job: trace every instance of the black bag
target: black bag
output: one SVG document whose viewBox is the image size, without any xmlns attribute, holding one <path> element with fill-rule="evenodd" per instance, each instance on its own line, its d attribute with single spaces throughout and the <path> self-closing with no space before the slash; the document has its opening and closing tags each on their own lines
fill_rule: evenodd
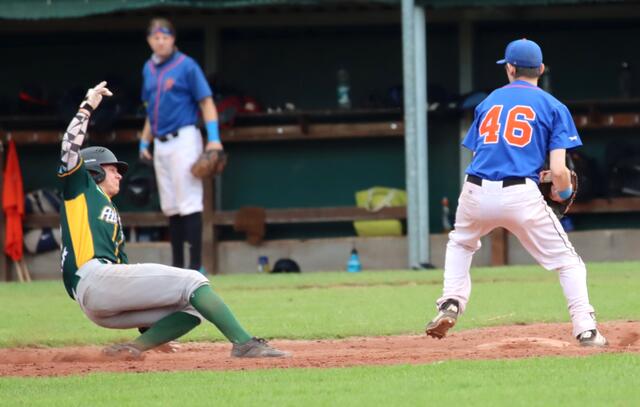
<svg viewBox="0 0 640 407">
<path fill-rule="evenodd" d="M 626 157 L 618 161 L 611 171 L 610 186 L 613 193 L 617 195 L 623 195 L 640 197 L 640 155 Z"/>
<path fill-rule="evenodd" d="M 640 146 L 632 144 L 620 143 L 612 143 L 607 148 L 607 168 L 609 168 L 608 189 L 608 197 L 623 196 L 640 196 Z"/>
<path fill-rule="evenodd" d="M 51 189 L 38 189 L 25 194 L 25 214 L 55 214 L 59 213 L 63 202 L 60 194 L 57 190 Z M 61 235 L 60 228 L 45 228 L 25 229 L 23 237 L 24 246 L 27 251 L 32 254 L 36 254 L 58 249 L 60 246 Z"/>
<path fill-rule="evenodd" d="M 601 191 L 598 191 L 597 186 L 601 184 L 598 180 L 599 179 L 596 160 L 587 156 L 580 152 L 576 151 L 568 151 L 567 154 L 571 161 L 573 166 L 571 169 L 575 171 L 578 177 L 578 185 L 579 185 L 575 200 L 579 202 L 589 201 L 599 195 Z"/>
<path fill-rule="evenodd" d="M 272 270 L 272 273 L 279 273 L 283 272 L 287 273 L 294 272 L 301 272 L 299 265 L 293 260 L 288 258 L 283 258 L 285 259 L 280 259 L 276 261 Z"/>
</svg>

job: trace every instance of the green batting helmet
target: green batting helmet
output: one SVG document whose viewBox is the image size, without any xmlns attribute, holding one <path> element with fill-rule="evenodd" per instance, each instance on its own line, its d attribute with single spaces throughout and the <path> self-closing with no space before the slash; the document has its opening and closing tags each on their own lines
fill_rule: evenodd
<svg viewBox="0 0 640 407">
<path fill-rule="evenodd" d="M 124 176 L 128 169 L 128 165 L 126 162 L 120 161 L 116 158 L 115 154 L 105 147 L 97 146 L 93 147 L 89 147 L 81 150 L 80 154 L 84 162 L 87 169 L 93 177 L 96 183 L 100 183 L 106 178 L 106 173 L 102 166 L 103 165 L 111 164 L 116 166 L 119 173 Z"/>
</svg>

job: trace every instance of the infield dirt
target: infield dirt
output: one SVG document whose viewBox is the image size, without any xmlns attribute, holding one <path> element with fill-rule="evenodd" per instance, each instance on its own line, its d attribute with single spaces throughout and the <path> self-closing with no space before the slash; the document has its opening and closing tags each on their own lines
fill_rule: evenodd
<svg viewBox="0 0 640 407">
<path fill-rule="evenodd" d="M 447 360 L 510 359 L 546 356 L 569 356 L 576 357 L 604 353 L 640 352 L 640 321 L 617 321 L 600 323 L 599 328 L 611 344 L 606 348 L 582 348 L 571 336 L 571 324 L 540 324 L 505 326 L 459 331 L 453 330 L 445 339 L 437 340 L 422 335 L 409 336 L 361 337 L 333 340 L 276 340 L 269 342 L 274 346 L 292 353 L 292 357 L 275 359 L 236 359 L 229 356 L 231 346 L 227 343 L 183 343 L 177 353 L 148 352 L 144 361 L 113 361 L 102 356 L 100 347 L 26 348 L 0 349 L 0 376 L 54 376 L 103 372 L 153 372 L 199 370 L 236 370 L 286 368 L 323 368 L 365 365 L 426 364 Z"/>
</svg>

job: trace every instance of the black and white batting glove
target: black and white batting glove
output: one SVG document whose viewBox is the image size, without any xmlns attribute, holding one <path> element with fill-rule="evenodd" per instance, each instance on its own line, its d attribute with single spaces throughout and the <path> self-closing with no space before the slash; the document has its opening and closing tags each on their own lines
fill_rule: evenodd
<svg viewBox="0 0 640 407">
<path fill-rule="evenodd" d="M 102 100 L 103 96 L 113 96 L 112 92 L 106 87 L 107 83 L 106 81 L 102 81 L 102 82 L 87 91 L 87 93 L 83 101 L 80 106 L 80 108 L 86 110 L 89 114 L 98 107 Z"/>
</svg>

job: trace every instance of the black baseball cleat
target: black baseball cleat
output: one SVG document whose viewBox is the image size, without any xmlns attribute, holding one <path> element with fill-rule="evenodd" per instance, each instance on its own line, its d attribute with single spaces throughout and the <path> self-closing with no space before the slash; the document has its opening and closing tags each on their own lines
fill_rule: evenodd
<svg viewBox="0 0 640 407">
<path fill-rule="evenodd" d="M 428 323 L 426 327 L 426 335 L 434 338 L 441 339 L 446 336 L 447 332 L 456 324 L 459 311 L 459 301 L 452 299 L 448 299 L 440 306 L 439 311 L 435 318 Z"/>
<path fill-rule="evenodd" d="M 231 355 L 232 357 L 245 358 L 279 357 L 287 357 L 291 354 L 276 349 L 270 346 L 265 339 L 254 337 L 245 344 L 233 344 Z"/>
<path fill-rule="evenodd" d="M 577 336 L 578 341 L 581 346 L 590 347 L 606 347 L 608 344 L 608 342 L 604 336 L 600 334 L 600 333 L 597 329 L 588 330 L 583 332 Z"/>
</svg>

